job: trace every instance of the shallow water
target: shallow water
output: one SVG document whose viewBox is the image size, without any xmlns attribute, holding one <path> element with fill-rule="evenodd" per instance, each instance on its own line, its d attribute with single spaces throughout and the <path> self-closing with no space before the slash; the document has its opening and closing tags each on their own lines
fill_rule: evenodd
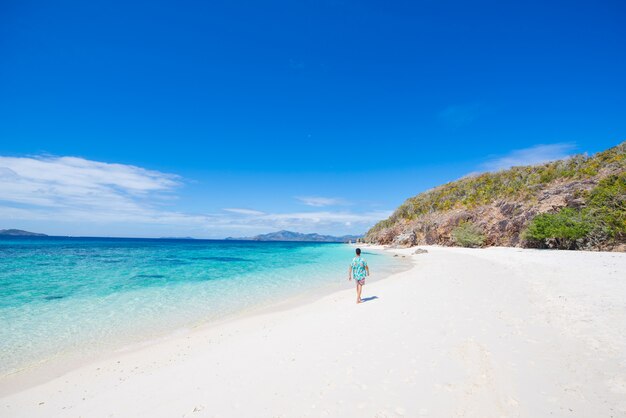
<svg viewBox="0 0 626 418">
<path fill-rule="evenodd" d="M 69 353 L 112 348 L 240 312 L 248 308 L 266 305 L 322 288 L 339 289 L 346 286 L 347 267 L 353 255 L 353 247 L 343 244 L 233 241 L 76 238 L 2 238 L 0 245 L 0 375 L 10 373 L 32 364 Z M 377 277 L 402 268 L 397 260 L 385 255 L 363 252 Z"/>
</svg>

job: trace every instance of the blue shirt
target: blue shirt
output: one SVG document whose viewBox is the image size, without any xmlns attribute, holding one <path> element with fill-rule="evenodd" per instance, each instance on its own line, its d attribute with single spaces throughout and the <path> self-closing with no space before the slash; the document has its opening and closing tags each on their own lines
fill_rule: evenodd
<svg viewBox="0 0 626 418">
<path fill-rule="evenodd" d="M 367 264 L 366 260 L 360 257 L 355 257 L 352 261 L 351 265 L 352 271 L 352 277 L 356 280 L 363 280 L 366 276 L 366 270 Z"/>
</svg>

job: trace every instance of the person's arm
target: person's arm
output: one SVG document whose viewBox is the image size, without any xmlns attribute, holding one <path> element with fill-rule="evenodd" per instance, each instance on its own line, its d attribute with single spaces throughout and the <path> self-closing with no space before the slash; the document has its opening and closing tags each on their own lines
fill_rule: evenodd
<svg viewBox="0 0 626 418">
<path fill-rule="evenodd" d="M 349 266 L 348 273 L 348 280 L 351 281 L 352 279 L 352 266 Z"/>
<path fill-rule="evenodd" d="M 367 274 L 368 277 L 370 274 L 369 267 L 367 264 L 365 267 Z"/>
</svg>

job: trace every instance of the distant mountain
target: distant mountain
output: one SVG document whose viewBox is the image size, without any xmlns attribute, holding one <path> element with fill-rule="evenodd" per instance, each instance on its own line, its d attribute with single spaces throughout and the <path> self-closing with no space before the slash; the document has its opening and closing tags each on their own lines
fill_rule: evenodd
<svg viewBox="0 0 626 418">
<path fill-rule="evenodd" d="M 46 234 L 36 233 L 31 232 L 17 229 L 4 229 L 0 230 L 0 236 L 47 236 Z"/>
<path fill-rule="evenodd" d="M 244 237 L 238 238 L 228 237 L 227 240 L 239 240 L 262 241 L 282 241 L 305 242 L 343 242 L 354 241 L 362 236 L 348 235 L 337 237 L 338 236 L 323 235 L 315 233 L 305 234 L 291 231 L 281 230 L 281 231 L 265 234 L 258 235 L 253 237 Z"/>
</svg>

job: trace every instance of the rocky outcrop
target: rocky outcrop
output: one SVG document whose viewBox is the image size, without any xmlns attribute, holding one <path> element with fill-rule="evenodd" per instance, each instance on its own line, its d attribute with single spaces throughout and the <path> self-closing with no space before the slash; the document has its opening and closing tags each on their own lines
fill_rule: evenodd
<svg viewBox="0 0 626 418">
<path fill-rule="evenodd" d="M 397 235 L 393 240 L 392 245 L 399 247 L 409 247 L 415 245 L 417 241 L 417 238 L 415 232 L 410 230 L 404 232 Z"/>
</svg>

